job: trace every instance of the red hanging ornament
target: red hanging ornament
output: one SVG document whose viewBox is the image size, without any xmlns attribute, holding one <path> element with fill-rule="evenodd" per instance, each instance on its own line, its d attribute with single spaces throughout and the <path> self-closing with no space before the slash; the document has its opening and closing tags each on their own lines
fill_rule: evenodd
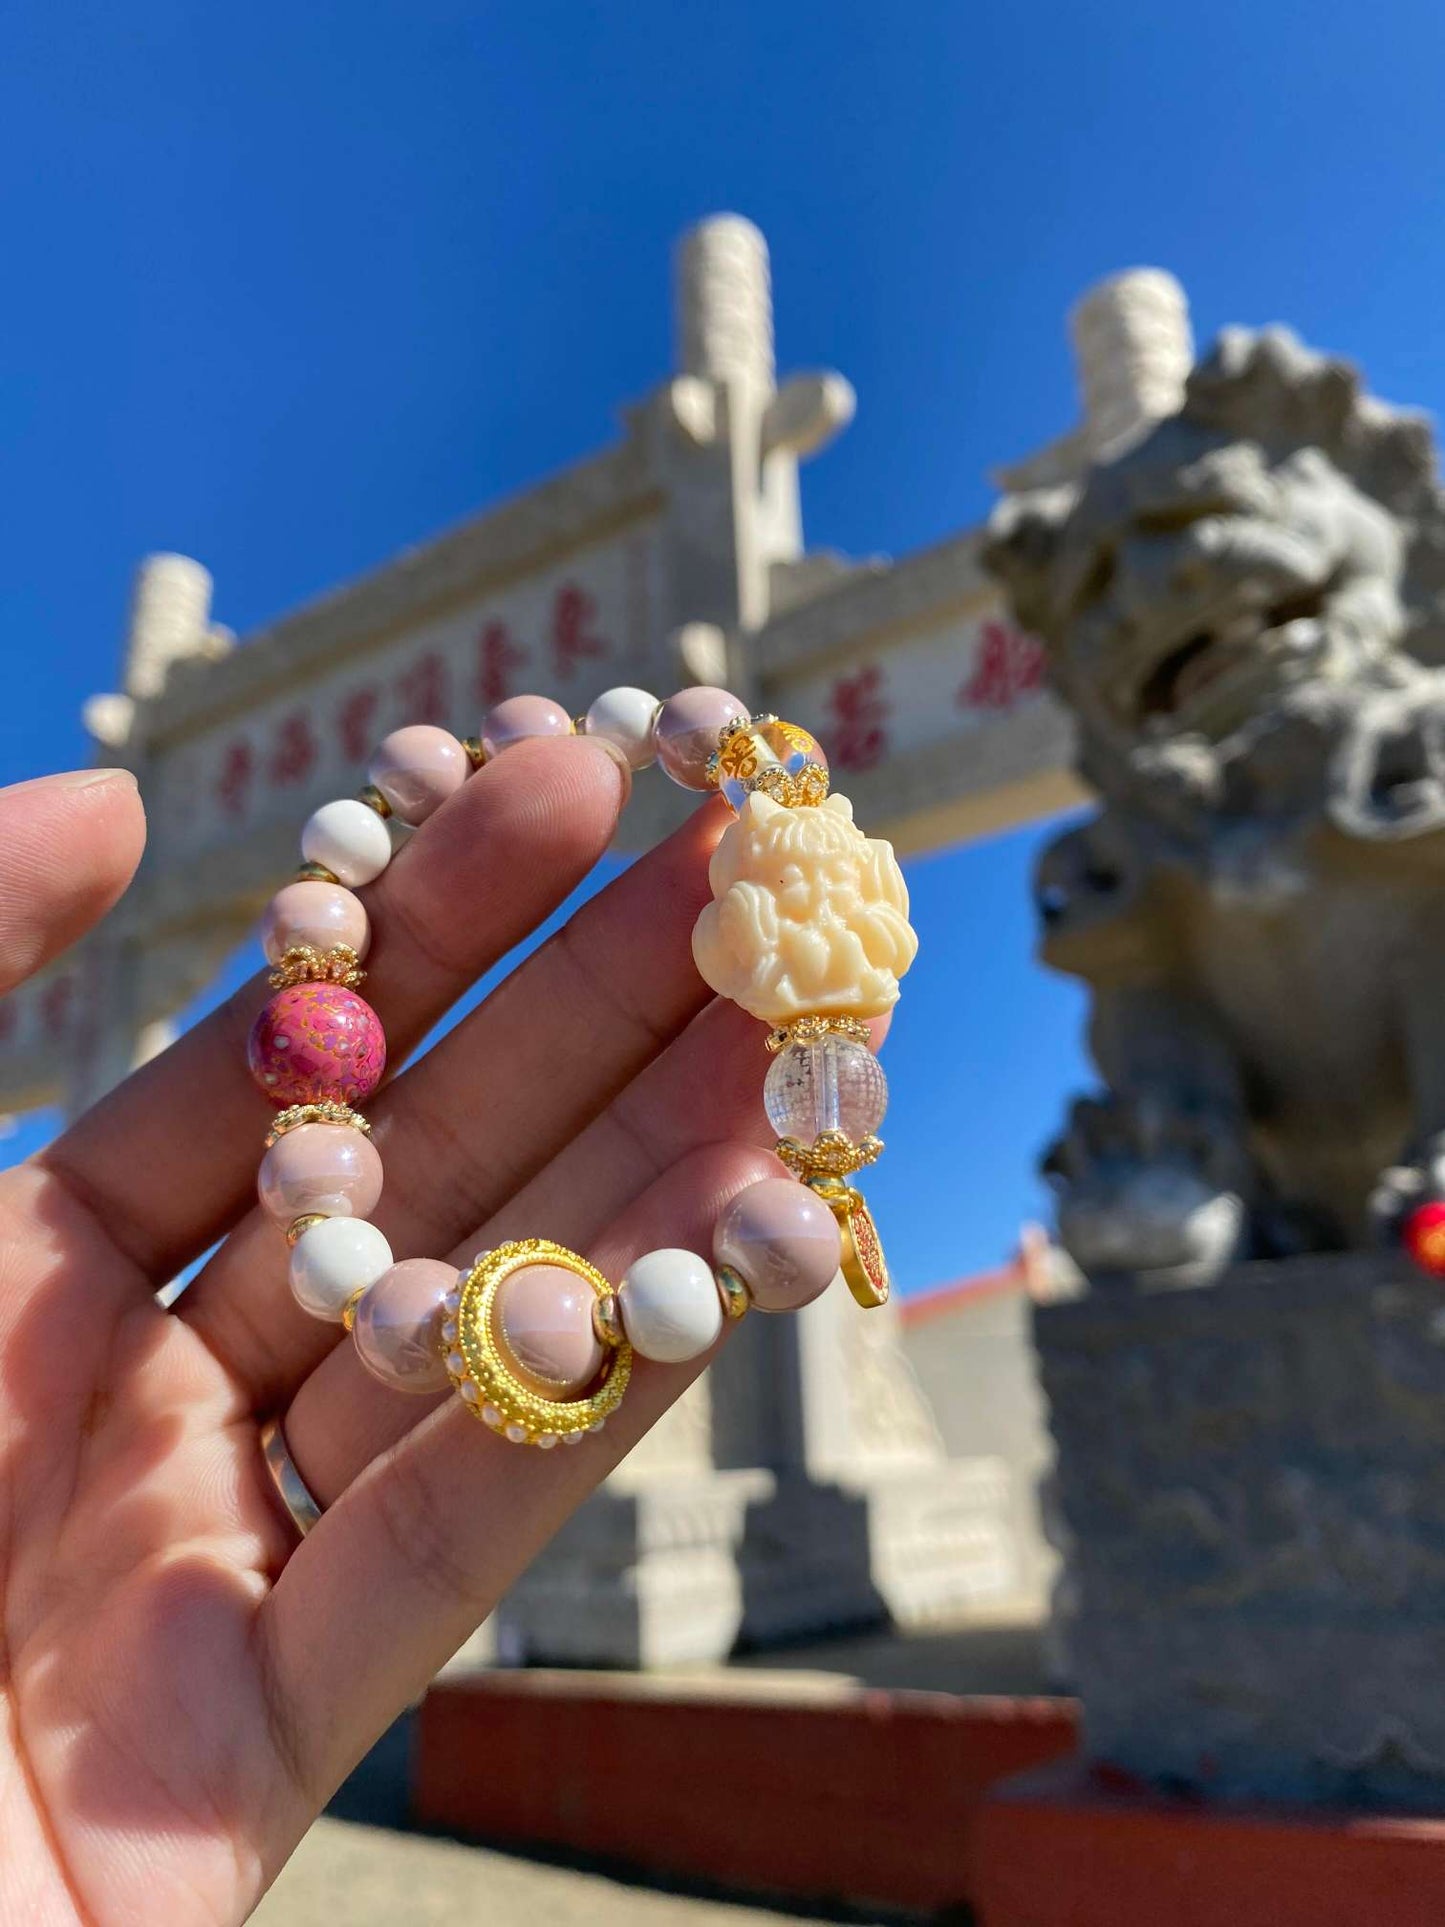
<svg viewBox="0 0 1445 1927">
<path fill-rule="evenodd" d="M 1428 1274 L 1437 1278 L 1445 1278 L 1445 1202 L 1433 1201 L 1418 1206 L 1405 1221 L 1402 1234 L 1405 1247 L 1415 1262 Z"/>
</svg>

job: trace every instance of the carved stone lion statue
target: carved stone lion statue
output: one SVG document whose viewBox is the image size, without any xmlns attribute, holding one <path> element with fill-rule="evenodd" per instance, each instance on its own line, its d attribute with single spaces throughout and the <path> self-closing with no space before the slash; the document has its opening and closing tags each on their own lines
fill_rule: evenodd
<svg viewBox="0 0 1445 1927">
<path fill-rule="evenodd" d="M 1020 620 L 1045 643 L 1053 685 L 1079 720 L 1081 771 L 1100 797 L 1099 811 L 1048 847 L 1036 876 L 1044 960 L 1092 986 L 1091 1046 L 1106 1090 L 1079 1103 L 1044 1165 L 1058 1187 L 1061 1238 L 1088 1275 L 1167 1284 L 1207 1278 L 1233 1258 L 1359 1247 L 1392 1232 L 1413 1202 L 1445 1193 L 1445 519 L 1428 423 L 1363 396 L 1353 370 L 1276 331 L 1228 331 L 1191 376 L 1183 409 L 1073 488 L 1010 498 L 996 512 L 985 551 Z"/>
</svg>

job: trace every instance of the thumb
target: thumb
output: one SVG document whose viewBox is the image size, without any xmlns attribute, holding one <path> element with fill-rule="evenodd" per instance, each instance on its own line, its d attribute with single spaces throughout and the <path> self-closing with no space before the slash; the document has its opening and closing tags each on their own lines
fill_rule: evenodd
<svg viewBox="0 0 1445 1927">
<path fill-rule="evenodd" d="M 127 770 L 93 769 L 39 778 L 0 789 L 0 994 L 14 987 L 73 944 L 113 906 L 131 880 L 145 844 L 145 819 L 134 776 Z"/>
</svg>

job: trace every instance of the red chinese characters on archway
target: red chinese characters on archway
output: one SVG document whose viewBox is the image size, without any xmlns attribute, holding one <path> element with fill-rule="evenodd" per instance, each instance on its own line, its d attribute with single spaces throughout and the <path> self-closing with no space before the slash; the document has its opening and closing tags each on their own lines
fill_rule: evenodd
<svg viewBox="0 0 1445 1927">
<path fill-rule="evenodd" d="M 427 724 L 442 726 L 448 722 L 450 705 L 449 678 L 446 664 L 438 654 L 431 652 L 419 658 L 399 676 L 396 683 L 398 725 Z"/>
<path fill-rule="evenodd" d="M 476 667 L 474 691 L 479 711 L 483 715 L 516 691 L 514 672 L 526 661 L 526 652 L 514 642 L 506 625 L 497 619 L 484 624 L 476 643 Z"/>
<path fill-rule="evenodd" d="M 363 685 L 347 693 L 336 711 L 336 726 L 339 745 L 343 759 L 349 764 L 360 764 L 369 756 L 374 746 L 379 698 L 376 689 L 369 685 Z"/>
<path fill-rule="evenodd" d="M 1027 633 L 995 620 L 982 624 L 977 655 L 969 674 L 957 692 L 957 705 L 966 709 L 1008 710 L 1022 697 L 1036 692 L 1042 685 L 1045 665 L 1042 645 Z"/>
<path fill-rule="evenodd" d="M 560 681 L 569 681 L 583 662 L 608 654 L 608 642 L 594 631 L 597 613 L 594 599 L 576 584 L 565 584 L 558 591 L 554 603 L 551 628 L 551 657 L 553 670 Z"/>
<path fill-rule="evenodd" d="M 226 745 L 221 754 L 215 785 L 215 795 L 221 810 L 228 817 L 238 819 L 246 815 L 256 771 L 255 753 L 248 739 L 238 738 Z"/>
<path fill-rule="evenodd" d="M 888 722 L 893 709 L 886 693 L 883 669 L 877 665 L 870 665 L 835 680 L 824 705 L 829 719 L 825 742 L 830 763 L 836 768 L 857 771 L 875 767 L 887 754 L 889 745 Z"/>
<path fill-rule="evenodd" d="M 302 783 L 312 774 L 318 763 L 318 749 L 310 721 L 305 711 L 296 711 L 283 718 L 276 729 L 267 762 L 267 774 L 271 783 L 279 787 L 292 787 Z"/>
</svg>

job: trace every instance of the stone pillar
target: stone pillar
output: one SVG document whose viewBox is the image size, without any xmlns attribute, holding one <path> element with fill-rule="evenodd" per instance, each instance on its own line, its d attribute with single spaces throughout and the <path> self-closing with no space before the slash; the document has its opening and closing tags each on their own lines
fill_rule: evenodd
<svg viewBox="0 0 1445 1927">
<path fill-rule="evenodd" d="M 801 542 L 795 464 L 774 468 L 764 489 L 761 424 L 775 392 L 771 295 L 767 245 L 759 230 L 738 215 L 720 215 L 703 222 L 683 237 L 675 259 L 678 375 L 665 392 L 673 417 L 663 450 L 669 497 L 669 627 L 709 622 L 729 639 L 727 666 L 733 684 L 746 696 L 749 667 L 740 637 L 768 618 L 768 553 L 779 544 L 796 555 Z"/>
<path fill-rule="evenodd" d="M 899 1345 L 893 1311 L 859 1309 L 840 1280 L 799 1318 L 748 1316 L 709 1373 L 536 1562 L 496 1614 L 496 1648 L 509 1657 L 579 1664 L 654 1665 L 722 1659 L 738 1642 L 765 1642 L 890 1618 L 918 1624 L 1013 1594 L 1019 1578 L 1006 1467 L 994 1459 L 951 1463 Z M 678 374 L 653 405 L 668 496 L 669 627 L 690 657 L 710 657 L 716 636 L 731 686 L 746 698 L 759 686 L 753 638 L 789 570 L 804 570 L 797 464 L 848 422 L 854 398 L 844 378 L 824 371 L 776 383 L 767 245 L 752 223 L 728 214 L 702 223 L 685 238 L 677 256 Z M 759 1027 L 758 1086 L 768 1067 Z"/>
<path fill-rule="evenodd" d="M 644 1667 L 721 1660 L 739 1644 L 760 1645 L 887 1621 L 915 1627 L 1017 1603 L 1024 1582 L 1007 1467 L 999 1459 L 948 1460 L 926 1402 L 903 1355 L 892 1309 L 861 1311 L 839 1278 L 824 1297 L 795 1318 L 751 1314 L 701 1381 L 542 1554 L 496 1614 L 496 1648 L 512 1660 Z"/>
<path fill-rule="evenodd" d="M 134 579 L 124 660 L 124 690 L 131 698 L 142 701 L 162 693 L 172 662 L 208 653 L 212 576 L 199 562 L 179 554 L 161 553 L 146 557 L 139 566 Z"/>
<path fill-rule="evenodd" d="M 682 236 L 676 255 L 677 360 L 681 373 L 715 383 L 740 382 L 761 395 L 771 395 L 776 380 L 769 255 L 766 240 L 754 224 L 739 215 L 725 214 L 706 219 Z"/>
<path fill-rule="evenodd" d="M 1089 457 L 1100 461 L 1140 438 L 1153 423 L 1179 410 L 1194 356 L 1187 298 L 1179 282 L 1165 270 L 1146 268 L 1119 273 L 1091 287 L 1070 311 L 1070 327 L 1075 350 Z"/>
<path fill-rule="evenodd" d="M 952 1619 L 1017 1597 L 1022 1577 L 1008 1470 L 998 1458 L 952 1461 L 900 1343 L 896 1306 L 862 1311 L 839 1279 L 825 1296 L 794 1319 L 751 1318 L 713 1370 L 713 1451 L 718 1466 L 761 1465 L 773 1480 L 770 1494 L 750 1507 L 738 1556 L 742 1580 L 741 1639 L 758 1645 L 872 1620 L 911 1626 Z"/>
<path fill-rule="evenodd" d="M 514 1661 L 647 1667 L 721 1660 L 739 1644 L 761 1645 L 870 1624 L 923 1625 L 1017 1603 L 1027 1580 L 1017 1536 L 1008 1468 L 997 1458 L 951 1461 L 900 1345 L 894 1308 L 861 1311 L 838 1278 L 826 1295 L 796 1318 L 751 1314 L 701 1380 L 538 1559 L 496 1614 L 495 1648 Z M 489 1644 L 463 1654 L 462 1665 L 489 1657 Z"/>
<path fill-rule="evenodd" d="M 134 577 L 123 655 L 122 692 L 92 696 L 85 705 L 85 721 L 104 759 L 132 769 L 145 793 L 147 748 L 145 719 L 148 703 L 163 694 L 173 665 L 198 658 L 214 658 L 228 646 L 228 635 L 210 624 L 212 577 L 200 562 L 176 553 L 156 553 L 141 560 Z M 130 927 L 123 904 L 83 946 L 84 1009 L 70 1041 L 63 1105 L 68 1116 L 77 1116 L 140 1064 L 166 1046 L 174 1034 L 174 1024 L 149 1018 L 145 982 L 153 934 Z"/>
<path fill-rule="evenodd" d="M 677 375 L 659 397 L 663 431 L 661 459 L 669 494 L 668 628 L 711 623 L 727 638 L 730 684 L 745 696 L 755 691 L 757 672 L 746 640 L 766 622 L 789 571 L 828 566 L 825 558 L 804 559 L 798 476 L 799 461 L 820 448 L 852 418 L 854 393 L 842 376 L 829 372 L 797 375 L 777 386 L 769 260 L 766 240 L 751 221 L 728 213 L 705 220 L 683 237 L 676 256 Z"/>
<path fill-rule="evenodd" d="M 1035 1310 L 1035 1337 L 1058 1451 L 1056 1485 L 1067 1565 L 1059 1602 L 1068 1683 L 1081 1696 L 1088 1753 L 1151 1781 L 1225 1798 L 1321 1801 L 1445 1812 L 1445 1483 L 1445 1347 L 1439 1286 L 1395 1252 L 1320 1255 L 1236 1267 L 1213 1284 L 1148 1294 L 1122 1285 Z"/>
<path fill-rule="evenodd" d="M 67 1118 L 74 1119 L 129 1074 L 130 1070 L 164 1047 L 174 1033 L 171 1024 L 145 1024 L 140 1014 L 140 974 L 144 965 L 135 936 L 118 927 L 113 931 L 104 926 L 86 942 L 83 955 L 81 1016 L 70 1036 L 64 1103 Z"/>
</svg>

